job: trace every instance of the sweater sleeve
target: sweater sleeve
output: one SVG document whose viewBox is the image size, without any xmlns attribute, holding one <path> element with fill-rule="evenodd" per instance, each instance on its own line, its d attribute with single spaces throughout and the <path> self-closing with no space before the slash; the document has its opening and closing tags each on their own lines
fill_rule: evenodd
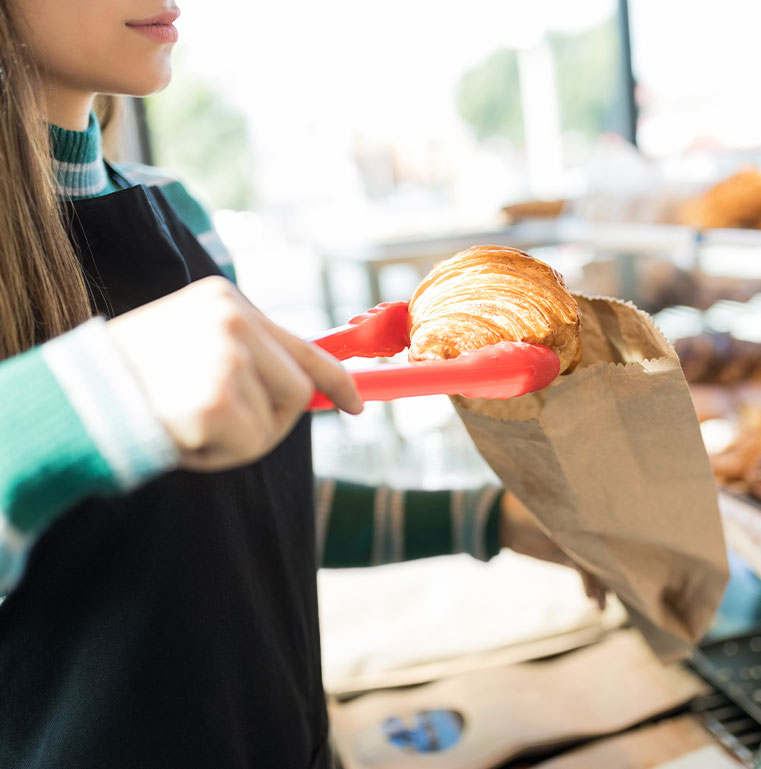
<svg viewBox="0 0 761 769">
<path fill-rule="evenodd" d="M 503 489 L 495 485 L 487 485 L 472 489 L 431 491 L 394 489 L 385 485 L 377 487 L 323 478 L 316 480 L 316 517 L 318 564 L 329 568 L 367 566 L 461 552 L 466 552 L 481 560 L 486 560 L 499 553 L 499 503 Z"/>
<path fill-rule="evenodd" d="M 168 434 L 154 414 L 131 371 L 107 333 L 104 319 L 96 318 L 63 335 L 29 351 L 0 363 L 0 552 L 0 595 L 11 589 L 21 575 L 26 558 L 35 540 L 56 517 L 91 495 L 127 491 L 176 464 L 178 454 Z"/>
</svg>

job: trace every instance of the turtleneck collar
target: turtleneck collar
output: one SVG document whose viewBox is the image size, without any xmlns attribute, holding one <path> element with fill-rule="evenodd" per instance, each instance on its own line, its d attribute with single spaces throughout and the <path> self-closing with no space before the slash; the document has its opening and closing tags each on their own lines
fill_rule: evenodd
<svg viewBox="0 0 761 769">
<path fill-rule="evenodd" d="M 59 195 L 74 199 L 94 197 L 113 191 L 114 187 L 107 173 L 102 153 L 100 126 L 94 113 L 90 113 L 87 130 L 81 131 L 68 130 L 54 125 L 50 125 L 50 131 L 53 156 L 53 169 Z"/>
</svg>

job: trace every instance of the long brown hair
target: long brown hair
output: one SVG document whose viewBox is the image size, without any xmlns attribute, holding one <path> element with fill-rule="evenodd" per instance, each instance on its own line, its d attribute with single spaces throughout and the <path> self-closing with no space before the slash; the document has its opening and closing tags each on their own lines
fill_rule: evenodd
<svg viewBox="0 0 761 769">
<path fill-rule="evenodd" d="M 24 351 L 39 342 L 69 330 L 92 315 L 87 289 L 78 260 L 71 245 L 59 210 L 52 172 L 50 143 L 37 72 L 4 1 L 0 0 L 0 360 Z"/>
</svg>

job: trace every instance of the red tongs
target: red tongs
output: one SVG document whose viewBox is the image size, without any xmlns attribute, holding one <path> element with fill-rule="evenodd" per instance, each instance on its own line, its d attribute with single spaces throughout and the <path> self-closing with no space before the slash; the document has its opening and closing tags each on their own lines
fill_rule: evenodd
<svg viewBox="0 0 761 769">
<path fill-rule="evenodd" d="M 362 399 L 386 401 L 402 397 L 439 394 L 461 394 L 473 398 L 507 399 L 542 389 L 555 379 L 559 372 L 559 361 L 555 352 L 548 347 L 517 342 L 501 342 L 448 360 L 419 361 L 386 365 L 363 371 L 351 372 Z M 348 324 L 331 330 L 311 341 L 341 360 L 353 357 L 388 357 L 404 350 L 409 344 L 407 325 L 408 302 L 382 303 L 351 319 Z M 313 410 L 332 408 L 333 404 L 324 394 L 317 392 L 309 407 Z"/>
</svg>

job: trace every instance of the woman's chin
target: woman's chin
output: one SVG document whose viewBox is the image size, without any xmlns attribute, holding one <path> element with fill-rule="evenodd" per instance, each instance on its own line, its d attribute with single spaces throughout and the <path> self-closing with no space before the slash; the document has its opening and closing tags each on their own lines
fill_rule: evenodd
<svg viewBox="0 0 761 769">
<path fill-rule="evenodd" d="M 128 96 L 143 97 L 160 92 L 168 86 L 171 80 L 172 74 L 171 64 L 167 62 L 165 66 L 155 68 L 144 73 L 131 72 L 129 77 L 121 79 L 110 88 L 109 92 Z"/>
</svg>

